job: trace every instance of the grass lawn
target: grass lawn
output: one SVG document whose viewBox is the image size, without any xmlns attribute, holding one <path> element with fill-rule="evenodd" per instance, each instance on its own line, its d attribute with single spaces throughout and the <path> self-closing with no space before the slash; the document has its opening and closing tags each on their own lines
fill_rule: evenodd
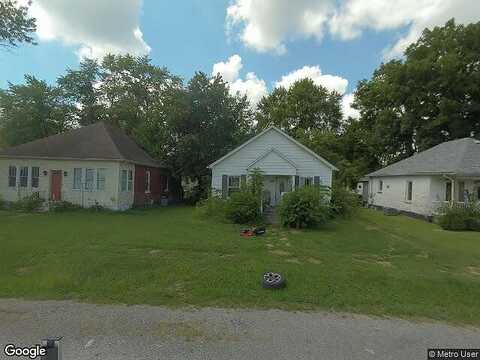
<svg viewBox="0 0 480 360">
<path fill-rule="evenodd" d="M 239 226 L 221 224 L 199 218 L 194 208 L 178 207 L 114 214 L 104 213 L 22 214 L 0 212 L 0 297 L 14 297 L 32 299 L 74 299 L 91 302 L 166 305 L 172 306 L 185 305 L 231 307 L 256 307 L 294 309 L 325 309 L 412 318 L 426 318 L 480 326 L 480 235 L 476 233 L 456 233 L 443 231 L 436 225 L 401 216 L 388 217 L 372 210 L 362 210 L 354 219 L 337 221 L 320 230 L 298 231 L 270 228 L 263 238 L 244 239 L 238 235 Z M 286 275 L 288 287 L 280 291 L 268 291 L 260 287 L 261 274 L 268 270 L 280 271 Z"/>
</svg>

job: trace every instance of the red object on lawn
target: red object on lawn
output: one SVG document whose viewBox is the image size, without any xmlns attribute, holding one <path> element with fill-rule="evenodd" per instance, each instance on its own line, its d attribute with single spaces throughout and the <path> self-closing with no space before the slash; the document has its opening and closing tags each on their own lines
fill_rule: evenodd
<svg viewBox="0 0 480 360">
<path fill-rule="evenodd" d="M 241 236 L 246 237 L 251 237 L 255 235 L 254 231 L 250 230 L 242 230 L 240 233 Z"/>
</svg>

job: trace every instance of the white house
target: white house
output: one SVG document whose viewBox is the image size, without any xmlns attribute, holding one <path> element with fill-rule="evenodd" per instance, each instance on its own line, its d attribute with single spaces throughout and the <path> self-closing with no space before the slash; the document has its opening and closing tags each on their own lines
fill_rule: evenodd
<svg viewBox="0 0 480 360">
<path fill-rule="evenodd" d="M 468 201 L 479 201 L 480 197 L 480 141 L 472 138 L 464 138 L 443 143 L 379 170 L 368 174 L 368 204 L 378 207 L 391 208 L 406 212 L 428 216 L 435 214 L 439 207 L 446 203 L 462 206 Z"/>
<path fill-rule="evenodd" d="M 116 210 L 124 210 L 136 205 L 140 206 L 157 201 L 168 195 L 168 173 L 160 163 L 154 160 L 121 130 L 109 124 L 101 122 L 95 124 L 48 137 L 10 148 L 0 150 L 0 198 L 9 202 L 14 202 L 35 193 L 45 200 L 56 201 L 66 201 L 86 207 L 97 205 Z"/>
<path fill-rule="evenodd" d="M 281 198 L 282 194 L 307 184 L 322 184 L 330 187 L 332 183 L 332 173 L 337 168 L 323 158 L 276 127 L 272 126 L 266 129 L 213 163 L 209 167 L 212 172 L 212 190 L 226 198 L 230 194 L 240 188 L 241 182 L 246 180 L 250 171 L 257 168 L 261 170 L 265 178 L 264 200 L 266 204 L 273 206 L 277 205 Z"/>
</svg>

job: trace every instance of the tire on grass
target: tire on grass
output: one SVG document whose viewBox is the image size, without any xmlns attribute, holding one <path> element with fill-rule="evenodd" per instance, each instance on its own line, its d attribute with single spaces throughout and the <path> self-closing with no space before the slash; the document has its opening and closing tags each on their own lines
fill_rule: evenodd
<svg viewBox="0 0 480 360">
<path fill-rule="evenodd" d="M 262 280 L 262 284 L 263 288 L 270 289 L 278 289 L 283 288 L 287 285 L 286 284 L 285 278 L 281 274 L 272 272 L 267 272 L 263 274 Z"/>
</svg>

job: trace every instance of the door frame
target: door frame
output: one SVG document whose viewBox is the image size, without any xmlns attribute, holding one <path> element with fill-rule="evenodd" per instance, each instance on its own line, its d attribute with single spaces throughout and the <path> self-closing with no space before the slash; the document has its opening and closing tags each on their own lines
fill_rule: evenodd
<svg viewBox="0 0 480 360">
<path fill-rule="evenodd" d="M 62 195 L 63 175 L 63 171 L 61 170 L 50 170 L 50 190 L 49 199 L 53 201 L 61 201 L 62 199 Z M 54 176 L 58 176 L 59 182 L 58 181 L 59 187 L 58 191 L 59 197 L 58 199 L 54 199 L 53 193 L 54 194 L 53 188 L 54 184 L 53 182 Z"/>
</svg>

